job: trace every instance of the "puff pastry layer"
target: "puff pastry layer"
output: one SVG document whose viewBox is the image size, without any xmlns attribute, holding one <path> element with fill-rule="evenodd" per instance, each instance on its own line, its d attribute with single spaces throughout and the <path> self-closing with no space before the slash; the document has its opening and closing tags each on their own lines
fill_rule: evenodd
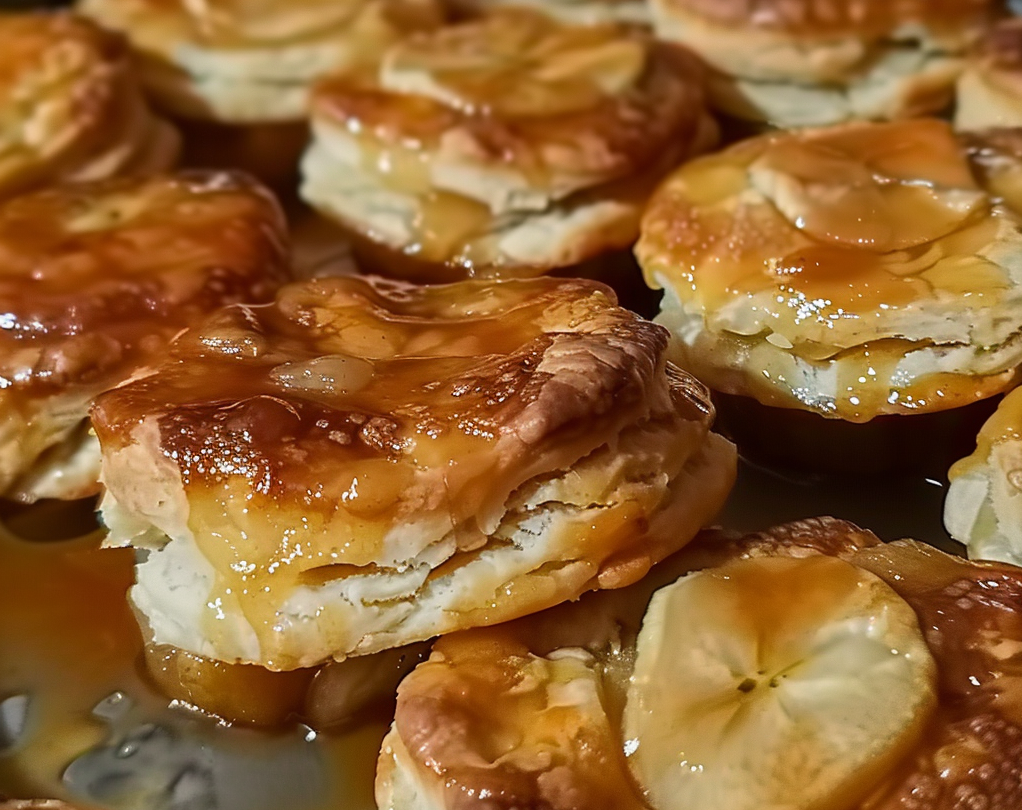
<svg viewBox="0 0 1022 810">
<path fill-rule="evenodd" d="M 180 117 L 240 124 L 297 121 L 304 118 L 310 83 L 324 73 L 375 61 L 381 51 L 413 30 L 437 26 L 443 19 L 442 9 L 436 0 L 218 0 L 209 3 L 186 0 L 81 0 L 78 10 L 110 28 L 123 32 L 140 55 L 143 81 L 162 106 Z"/>
<path fill-rule="evenodd" d="M 651 0 L 654 28 L 659 36 L 690 46 L 715 69 L 710 84 L 713 104 L 730 114 L 783 127 L 832 124 L 855 119 L 886 119 L 937 112 L 949 104 L 965 51 L 997 10 L 992 0 L 910 0 L 906 2 L 821 0 Z"/>
</svg>

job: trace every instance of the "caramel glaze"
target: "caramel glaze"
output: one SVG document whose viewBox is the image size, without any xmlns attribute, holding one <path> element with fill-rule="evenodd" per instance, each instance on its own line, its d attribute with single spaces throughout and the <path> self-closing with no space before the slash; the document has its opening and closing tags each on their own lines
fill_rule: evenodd
<svg viewBox="0 0 1022 810">
<path fill-rule="evenodd" d="M 664 0 L 668 4 L 717 24 L 734 24 L 784 32 L 803 36 L 884 35 L 905 24 L 921 23 L 940 31 L 954 32 L 958 26 L 978 26 L 992 18 L 997 11 L 997 4 L 991 0 L 901 0 L 897 3 L 885 0 L 734 0 Z"/>
<path fill-rule="evenodd" d="M 605 706 L 612 727 L 618 729 L 636 638 L 649 598 L 656 589 L 686 573 L 745 557 L 834 555 L 877 574 L 913 608 L 938 667 L 939 707 L 914 754 L 870 790 L 860 810 L 958 810 L 963 807 L 1014 808 L 1022 804 L 1019 758 L 1022 744 L 1022 571 L 1011 565 L 967 562 L 911 540 L 885 544 L 869 532 L 834 518 L 818 518 L 781 526 L 764 533 L 742 536 L 711 530 L 653 570 L 645 580 L 619 591 L 588 594 L 577 601 L 499 627 L 453 634 L 438 641 L 430 662 L 416 670 L 399 688 L 396 728 L 417 766 L 441 780 L 449 807 L 461 807 L 458 797 L 489 789 L 507 806 L 526 806 L 537 790 L 536 774 L 493 764 L 515 737 L 521 699 L 512 690 L 500 691 L 499 684 L 513 684 L 523 659 L 565 647 L 581 647 L 596 655 L 602 668 Z M 645 807 L 634 797 L 642 792 L 631 782 L 620 739 L 591 745 L 568 762 L 602 791 L 589 807 Z M 764 599 L 788 599 L 791 595 L 771 586 L 761 592 Z M 471 751 L 473 765 L 457 758 Z"/>
<path fill-rule="evenodd" d="M 392 716 L 395 688 L 400 678 L 429 655 L 430 643 L 421 643 L 314 667 L 283 671 L 273 671 L 257 665 L 228 663 L 200 656 L 168 646 L 148 643 L 144 649 L 145 669 L 154 686 L 167 698 L 212 716 L 222 723 L 280 728 L 298 719 L 317 731 L 351 729 L 361 723 L 388 720 Z"/>
<path fill-rule="evenodd" d="M 765 340 L 820 370 L 831 364 L 837 371 L 833 408 L 826 415 L 861 422 L 883 413 L 913 413 L 948 409 L 999 393 L 1013 384 L 1011 368 L 992 367 L 986 373 L 935 369 L 895 384 L 893 372 L 910 350 L 942 348 L 938 339 L 916 334 L 904 314 L 915 310 L 926 319 L 954 321 L 949 301 L 961 309 L 962 323 L 984 307 L 1000 306 L 1015 290 L 1008 271 L 986 256 L 1004 230 L 1017 240 L 1017 216 L 1022 200 L 1017 138 L 1007 133 L 985 133 L 958 139 L 942 121 L 924 120 L 878 125 L 857 125 L 763 136 L 686 165 L 658 191 L 646 213 L 637 253 L 651 285 L 664 276 L 688 309 L 702 310 L 723 366 L 738 367 L 742 357 Z M 783 373 L 770 367 L 731 385 L 723 373 L 707 381 L 728 393 L 752 395 L 766 404 L 802 408 L 792 392 L 774 379 Z M 693 351 L 690 360 L 697 375 L 715 373 L 714 362 Z M 755 188 L 752 202 L 741 199 Z"/>
<path fill-rule="evenodd" d="M 0 327 L 0 387 L 23 402 L 81 385 L 110 387 L 158 358 L 176 332 L 226 302 L 266 300 L 287 275 L 283 217 L 272 197 L 245 179 L 218 172 L 52 189 L 21 197 L 0 208 L 0 296 L 4 311 Z"/>
<path fill-rule="evenodd" d="M 393 691 L 399 676 L 424 655 L 422 645 L 379 659 L 363 658 L 362 669 L 348 673 L 342 663 L 306 673 L 230 672 L 239 668 L 222 665 L 216 673 L 201 672 L 202 662 L 193 659 L 191 677 L 162 696 L 155 689 L 163 684 L 146 665 L 145 657 L 169 658 L 146 649 L 125 594 L 133 580 L 134 555 L 129 549 L 100 549 L 103 532 L 96 529 L 93 516 L 75 503 L 51 502 L 13 510 L 6 504 L 0 526 L 0 626 L 0 701 L 24 693 L 31 701 L 24 739 L 11 748 L 0 735 L 0 808 L 6 796 L 26 798 L 10 808 L 51 808 L 34 797 L 53 796 L 83 808 L 107 804 L 76 793 L 61 777 L 71 761 L 108 742 L 111 730 L 92 710 L 107 697 L 120 692 L 140 710 L 139 719 L 177 729 L 177 734 L 194 735 L 209 750 L 232 752 L 246 758 L 244 784 L 222 786 L 233 803 L 261 779 L 267 755 L 286 753 L 326 762 L 337 779 L 311 807 L 369 807 L 373 753 L 392 714 Z M 295 749 L 274 748 L 272 743 L 301 717 L 320 732 L 315 740 L 297 741 Z M 206 710 L 240 708 L 237 717 L 226 711 L 203 722 L 188 699 L 198 690 L 204 690 L 211 704 Z M 266 751 L 253 745 L 254 737 L 231 724 L 270 722 L 275 728 L 259 738 L 267 743 Z M 141 765 L 130 759 L 111 762 L 111 772 L 131 773 Z M 291 712 L 281 711 L 288 700 Z"/>
<path fill-rule="evenodd" d="M 129 430 L 141 417 L 160 419 L 163 452 L 178 463 L 186 488 L 241 474 L 260 495 L 276 499 L 299 498 L 303 507 L 333 510 L 342 500 L 348 510 L 368 517 L 392 508 L 408 479 L 407 464 L 449 467 L 446 478 L 452 499 L 464 484 L 457 471 L 499 440 L 551 382 L 538 365 L 561 334 L 547 333 L 545 324 L 556 324 L 576 334 L 588 330 L 638 341 L 644 354 L 656 356 L 666 342 L 661 330 L 616 307 L 611 291 L 591 282 L 539 279 L 510 283 L 471 282 L 423 289 L 376 279 L 324 279 L 283 289 L 275 305 L 227 307 L 175 341 L 160 372 L 99 397 L 93 414 L 103 445 L 115 449 L 130 442 Z M 565 402 L 542 428 L 544 437 L 594 429 L 593 421 L 580 428 L 571 421 L 582 416 L 596 418 L 611 403 L 625 411 L 639 400 L 655 360 L 645 369 L 619 369 L 594 401 Z M 355 478 L 369 482 L 349 491 Z M 338 479 L 326 471 L 348 469 Z M 471 503 L 456 510 L 474 514 Z"/>
<path fill-rule="evenodd" d="M 486 523 L 503 514 L 508 495 L 528 479 L 570 466 L 646 415 L 673 424 L 687 418 L 701 438 L 710 418 L 704 393 L 681 393 L 670 403 L 661 369 L 666 332 L 616 306 L 611 291 L 591 281 L 543 279 L 421 287 L 364 277 L 313 281 L 284 288 L 273 306 L 230 306 L 176 340 L 158 372 L 98 397 L 92 418 L 106 456 L 104 475 L 113 495 L 118 451 L 134 444 L 140 422 L 158 426 L 159 447 L 146 447 L 156 463 L 170 463 L 180 477 L 189 506 L 189 529 L 221 579 L 217 591 L 241 604 L 253 625 L 273 636 L 274 606 L 293 587 L 393 569 L 420 552 L 414 537 L 406 548 L 386 539 L 393 528 L 429 519 L 454 528 L 459 551 L 478 549 L 487 541 Z M 286 669 L 297 665 L 282 659 L 266 665 Z"/>
</svg>

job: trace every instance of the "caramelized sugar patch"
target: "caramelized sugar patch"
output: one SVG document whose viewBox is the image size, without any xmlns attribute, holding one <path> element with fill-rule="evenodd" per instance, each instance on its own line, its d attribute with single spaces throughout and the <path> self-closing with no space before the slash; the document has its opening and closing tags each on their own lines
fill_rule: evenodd
<svg viewBox="0 0 1022 810">
<path fill-rule="evenodd" d="M 75 189 L 55 189 L 21 197 L 0 208 L 0 295 L 6 312 L 0 320 L 0 345 L 6 348 L 0 370 L 5 386 L 31 397 L 78 383 L 113 382 L 160 356 L 167 342 L 181 329 L 222 304 L 268 299 L 285 277 L 284 223 L 281 213 L 268 194 L 242 180 L 220 173 L 166 177 L 140 182 L 118 182 Z"/>
</svg>

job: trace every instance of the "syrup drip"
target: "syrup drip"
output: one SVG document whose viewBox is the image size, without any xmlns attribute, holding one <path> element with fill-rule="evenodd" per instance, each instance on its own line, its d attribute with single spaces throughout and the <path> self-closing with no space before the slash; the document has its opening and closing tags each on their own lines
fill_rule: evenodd
<svg viewBox="0 0 1022 810">
<path fill-rule="evenodd" d="M 73 539 L 26 540 L 0 529 L 0 672 L 0 792 L 14 797 L 56 797 L 79 806 L 116 809 L 213 807 L 222 810 L 277 810 L 284 805 L 301 810 L 326 810 L 337 807 L 371 810 L 375 756 L 389 716 L 385 714 L 364 718 L 359 725 L 316 734 L 292 721 L 262 732 L 231 726 L 181 706 L 174 708 L 144 675 L 142 637 L 124 595 L 134 576 L 131 550 L 100 550 L 102 534 L 78 505 L 43 504 L 7 515 L 8 527 L 29 528 L 34 536 Z"/>
</svg>

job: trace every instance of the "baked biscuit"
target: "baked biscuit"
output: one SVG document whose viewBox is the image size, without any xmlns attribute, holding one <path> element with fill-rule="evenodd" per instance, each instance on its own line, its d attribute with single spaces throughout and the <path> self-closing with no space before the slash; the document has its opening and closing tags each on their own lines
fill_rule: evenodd
<svg viewBox="0 0 1022 810">
<path fill-rule="evenodd" d="M 142 80 L 158 105 L 182 121 L 191 164 L 240 167 L 278 185 L 293 181 L 297 160 L 308 138 L 306 120 L 309 85 L 323 73 L 375 61 L 381 51 L 413 30 L 437 25 L 443 20 L 439 0 L 202 0 L 81 0 L 78 9 L 106 26 L 125 33 L 139 54 Z"/>
<path fill-rule="evenodd" d="M 463 9 L 471 13 L 482 13 L 501 7 L 528 7 L 550 15 L 567 23 L 588 25 L 616 22 L 644 25 L 648 25 L 650 21 L 649 5 L 645 0 L 463 0 L 457 4 Z"/>
<path fill-rule="evenodd" d="M 0 199 L 58 181 L 95 181 L 123 174 L 156 172 L 169 168 L 177 158 L 179 139 L 172 127 L 150 113 L 137 83 L 127 46 L 119 36 L 106 32 L 84 19 L 56 13 L 0 13 L 0 38 L 5 44 L 0 82 L 0 111 L 4 112 L 0 133 Z"/>
<path fill-rule="evenodd" d="M 965 67 L 956 85 L 955 127 L 964 131 L 997 127 L 1022 127 L 1022 19 L 1010 18 L 999 22 L 990 28 L 971 50 Z"/>
<path fill-rule="evenodd" d="M 855 0 L 650 0 L 654 29 L 658 36 L 690 46 L 711 65 L 710 93 L 714 106 L 736 117 L 787 127 L 833 124 L 853 119 L 888 119 L 938 112 L 950 103 L 964 53 L 998 8 L 995 0 Z"/>
<path fill-rule="evenodd" d="M 0 208 L 0 400 L 0 496 L 29 501 L 45 497 L 76 498 L 98 491 L 99 446 L 89 432 L 88 409 L 94 396 L 130 377 L 162 356 L 170 339 L 200 316 L 227 302 L 267 300 L 283 280 L 285 269 L 285 222 L 271 195 L 243 179 L 222 173 L 195 173 L 54 188 L 16 198 Z"/>
<path fill-rule="evenodd" d="M 653 570 L 648 578 L 622 591 L 589 594 L 576 602 L 496 628 L 477 629 L 439 639 L 429 659 L 400 685 L 395 722 L 382 747 L 375 794 L 380 810 L 490 807 L 489 795 L 506 807 L 737 810 L 780 806 L 943 810 L 962 807 L 963 796 L 975 806 L 1009 808 L 1022 802 L 1017 760 L 1022 743 L 1021 670 L 1010 652 L 1022 642 L 1022 574 L 1014 566 L 968 563 L 911 540 L 882 544 L 875 536 L 841 521 L 817 518 L 744 538 L 707 534 Z"/>
<path fill-rule="evenodd" d="M 146 549 L 131 596 L 154 641 L 209 658 L 286 670 L 388 649 L 457 629 L 499 622 L 576 597 L 585 590 L 626 585 L 686 541 L 718 511 L 734 479 L 734 447 L 709 431 L 713 411 L 700 384 L 665 364 L 666 331 L 615 305 L 611 291 L 590 281 L 542 279 L 421 287 L 369 277 L 320 279 L 284 288 L 270 307 L 231 306 L 178 338 L 160 368 L 97 399 L 92 416 L 104 452 L 102 517 L 110 531 L 108 543 Z"/>
<path fill-rule="evenodd" d="M 857 124 L 759 137 L 684 166 L 661 186 L 646 212 L 637 253 L 649 284 L 666 289 L 659 320 L 675 332 L 674 359 L 717 391 L 751 397 L 760 403 L 850 422 L 865 422 L 879 416 L 943 412 L 999 394 L 1013 386 L 1022 356 L 1022 242 L 1019 218 L 1001 197 L 1014 194 L 1021 162 L 993 139 L 960 141 L 943 121 L 921 120 L 886 124 Z"/>
<path fill-rule="evenodd" d="M 79 10 L 112 29 L 124 32 L 141 56 L 143 81 L 162 107 L 184 118 L 240 124 L 297 121 L 305 116 L 309 84 L 321 74 L 375 60 L 381 50 L 412 30 L 441 22 L 437 5 L 430 0 L 222 0 L 195 3 L 188 0 L 81 0 Z"/>
<path fill-rule="evenodd" d="M 700 69 L 695 60 L 636 31 L 613 26 L 568 26 L 527 10 L 506 10 L 481 19 L 410 38 L 388 50 L 373 77 L 339 74 L 318 84 L 312 98 L 314 142 L 303 160 L 302 198 L 341 223 L 368 247 L 376 267 L 433 281 L 478 276 L 525 276 L 571 265 L 634 242 L 640 210 L 653 184 L 679 160 L 711 145 L 716 129 L 703 108 Z"/>
</svg>

